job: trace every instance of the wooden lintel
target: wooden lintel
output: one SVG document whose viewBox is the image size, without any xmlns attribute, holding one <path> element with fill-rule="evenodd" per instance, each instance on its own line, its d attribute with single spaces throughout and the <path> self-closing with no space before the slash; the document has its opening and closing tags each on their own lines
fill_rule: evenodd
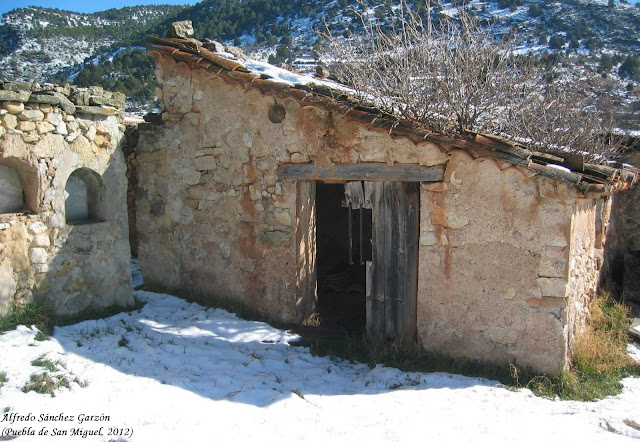
<svg viewBox="0 0 640 442">
<path fill-rule="evenodd" d="M 313 164 L 308 163 L 304 164 L 281 164 L 278 169 L 278 178 L 284 179 L 322 180 L 341 181 L 390 181 L 413 182 L 424 182 L 443 181 L 445 165 L 429 166 L 431 167 L 409 164 L 399 164 L 389 165 L 385 163 L 370 163 L 338 164 L 331 166 L 317 166 Z"/>
</svg>

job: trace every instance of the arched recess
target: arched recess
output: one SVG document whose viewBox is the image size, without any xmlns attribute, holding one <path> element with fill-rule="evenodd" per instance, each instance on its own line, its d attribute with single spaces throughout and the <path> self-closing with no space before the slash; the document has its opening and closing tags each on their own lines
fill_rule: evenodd
<svg viewBox="0 0 640 442">
<path fill-rule="evenodd" d="M 0 213 L 12 213 L 21 212 L 24 208 L 24 195 L 22 183 L 18 171 L 9 166 L 1 165 L 0 163 Z"/>
<path fill-rule="evenodd" d="M 105 187 L 100 176 L 93 170 L 86 168 L 81 168 L 74 171 L 69 177 L 65 186 L 65 217 L 68 224 L 99 222 L 106 220 L 106 196 Z"/>
<path fill-rule="evenodd" d="M 38 197 L 40 190 L 40 182 L 37 167 L 30 164 L 20 159 L 12 157 L 0 158 L 0 213 L 16 213 L 27 212 L 38 213 Z"/>
</svg>

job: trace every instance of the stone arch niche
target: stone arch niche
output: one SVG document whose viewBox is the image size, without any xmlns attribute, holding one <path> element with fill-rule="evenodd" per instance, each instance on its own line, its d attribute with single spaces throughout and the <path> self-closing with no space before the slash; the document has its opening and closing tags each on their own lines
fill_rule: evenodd
<svg viewBox="0 0 640 442">
<path fill-rule="evenodd" d="M 69 177 L 65 186 L 65 216 L 67 224 L 77 224 L 101 222 L 107 220 L 106 207 L 106 196 L 105 187 L 101 177 L 93 170 L 86 168 L 81 168 L 74 171 Z"/>
<path fill-rule="evenodd" d="M 9 213 L 14 213 L 23 211 L 25 203 L 24 193 L 22 183 L 19 172 L 12 167 L 0 164 L 0 214 Z"/>
<path fill-rule="evenodd" d="M 33 164 L 20 158 L 12 157 L 0 157 L 0 214 L 9 213 L 21 213 L 25 212 L 38 213 L 40 194 L 40 179 L 37 167 L 37 163 Z"/>
</svg>

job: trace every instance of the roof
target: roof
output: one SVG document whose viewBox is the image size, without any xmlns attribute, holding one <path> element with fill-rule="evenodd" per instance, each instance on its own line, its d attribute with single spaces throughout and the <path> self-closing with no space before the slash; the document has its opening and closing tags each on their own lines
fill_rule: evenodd
<svg viewBox="0 0 640 442">
<path fill-rule="evenodd" d="M 581 155 L 573 154 L 549 153 L 532 151 L 517 143 L 494 135 L 469 131 L 463 136 L 456 137 L 443 135 L 413 121 L 401 120 L 353 97 L 346 86 L 327 80 L 294 73 L 262 62 L 241 59 L 223 50 L 219 45 L 205 45 L 210 48 L 218 46 L 218 51 L 207 48 L 195 39 L 150 37 L 149 54 L 169 56 L 178 62 L 184 62 L 193 69 L 206 71 L 230 82 L 237 82 L 246 87 L 256 88 L 264 94 L 291 98 L 305 105 L 316 105 L 341 114 L 348 119 L 362 123 L 373 128 L 384 128 L 393 136 L 405 136 L 415 141 L 430 141 L 445 150 L 462 149 L 476 158 L 484 157 L 506 162 L 523 167 L 537 175 L 572 184 L 586 197 L 611 194 L 631 187 L 639 180 L 640 170 L 626 164 L 602 165 L 587 163 Z"/>
</svg>

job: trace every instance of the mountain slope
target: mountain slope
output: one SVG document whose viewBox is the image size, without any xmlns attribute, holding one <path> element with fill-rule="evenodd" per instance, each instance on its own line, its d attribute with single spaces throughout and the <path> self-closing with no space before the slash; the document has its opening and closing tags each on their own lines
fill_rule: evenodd
<svg viewBox="0 0 640 442">
<path fill-rule="evenodd" d="M 157 22 L 180 11 L 182 6 L 158 6 L 131 7 L 118 10 L 114 9 L 92 14 L 82 14 L 59 10 L 33 7 L 15 10 L 3 15 L 0 21 L 0 78 L 42 81 L 49 80 L 62 69 L 80 63 L 116 42 L 124 43 L 132 38 L 137 41 L 142 39 L 142 32 Z"/>
<path fill-rule="evenodd" d="M 171 21 L 192 19 L 198 39 L 209 38 L 240 46 L 251 56 L 275 63 L 286 63 L 301 71 L 311 71 L 319 59 L 320 46 L 316 30 L 329 30 L 335 35 L 348 35 L 360 26 L 359 13 L 371 16 L 384 23 L 399 11 L 398 0 L 366 0 L 362 5 L 344 0 L 325 2 L 314 0 L 206 0 L 191 7 L 150 6 L 107 11 L 94 14 L 81 14 L 41 8 L 25 8 L 5 14 L 0 22 L 0 78 L 29 80 L 72 81 L 79 85 L 99 84 L 145 101 L 153 94 L 153 67 L 140 48 L 147 40 L 147 35 L 164 35 Z M 611 89 L 623 96 L 640 81 L 640 6 L 606 0 L 497 0 L 493 1 L 471 0 L 464 7 L 484 25 L 489 26 L 496 35 L 516 35 L 518 52 L 524 55 L 534 55 L 548 65 L 580 65 L 585 69 L 596 70 L 616 83 Z M 431 11 L 435 23 L 445 16 L 456 16 L 458 0 L 433 5 Z M 424 6 L 418 8 L 425 17 Z"/>
</svg>

